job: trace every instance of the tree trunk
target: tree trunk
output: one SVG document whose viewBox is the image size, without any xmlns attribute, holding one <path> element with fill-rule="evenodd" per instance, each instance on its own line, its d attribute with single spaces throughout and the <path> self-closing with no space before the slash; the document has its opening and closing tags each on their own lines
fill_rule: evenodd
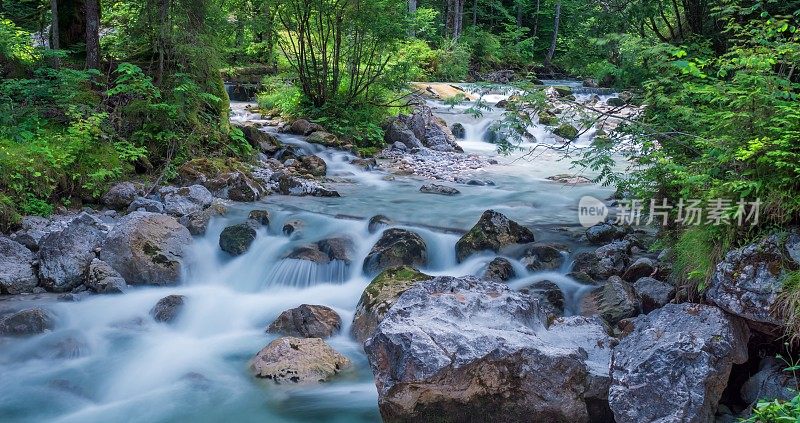
<svg viewBox="0 0 800 423">
<path fill-rule="evenodd" d="M 50 46 L 52 50 L 59 50 L 59 37 L 58 14 L 58 4 L 57 0 L 50 0 L 51 13 L 52 17 L 51 24 L 51 31 Z"/>
<path fill-rule="evenodd" d="M 540 1 L 542 0 L 536 0 L 536 5 L 534 18 L 534 22 L 532 35 L 534 38 L 537 37 L 538 29 L 538 24 L 540 9 Z"/>
<path fill-rule="evenodd" d="M 454 28 L 455 4 L 457 0 L 445 0 L 446 12 L 445 31 L 446 37 L 452 37 L 454 32 Z"/>
<path fill-rule="evenodd" d="M 87 69 L 99 69 L 100 65 L 99 22 L 100 24 L 100 7 L 99 0 L 86 0 L 85 6 L 86 22 L 86 65 Z"/>
<path fill-rule="evenodd" d="M 477 26 L 477 16 L 478 0 L 473 0 L 472 21 L 473 26 Z"/>
<path fill-rule="evenodd" d="M 167 41 L 167 22 L 169 11 L 169 0 L 158 0 L 157 4 L 158 10 L 158 18 L 159 32 L 157 45 L 158 51 L 158 69 L 156 77 L 156 84 L 160 85 L 163 80 L 165 68 Z"/>
<path fill-rule="evenodd" d="M 463 14 L 464 4 L 464 0 L 455 0 L 454 23 L 453 39 L 458 39 L 462 32 Z"/>
<path fill-rule="evenodd" d="M 84 0 L 59 0 L 57 6 L 58 12 L 57 16 L 58 20 L 59 38 L 58 44 L 60 49 L 69 49 L 75 45 L 85 43 L 86 32 L 85 9 L 85 5 Z"/>
<path fill-rule="evenodd" d="M 408 0 L 408 12 L 412 17 L 413 18 L 417 8 L 417 0 Z M 414 37 L 416 36 L 415 30 L 413 27 L 409 29 L 409 36 Z"/>
<path fill-rule="evenodd" d="M 556 4 L 555 10 L 554 25 L 551 43 L 545 59 L 545 65 L 550 65 L 554 55 L 556 47 L 560 20 L 561 6 L 561 2 L 562 1 L 558 0 Z"/>
</svg>

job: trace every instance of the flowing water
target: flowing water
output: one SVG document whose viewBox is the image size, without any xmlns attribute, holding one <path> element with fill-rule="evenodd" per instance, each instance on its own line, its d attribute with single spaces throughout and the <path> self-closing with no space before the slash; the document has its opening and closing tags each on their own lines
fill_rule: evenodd
<svg viewBox="0 0 800 423">
<path fill-rule="evenodd" d="M 341 193 L 341 198 L 269 196 L 257 204 L 235 204 L 226 216 L 212 220 L 206 235 L 197 238 L 181 286 L 136 288 L 122 295 L 87 297 L 78 302 L 56 302 L 47 296 L 14 297 L 0 302 L 11 308 L 42 301 L 59 317 L 57 330 L 38 336 L 16 339 L 0 338 L 0 421 L 129 422 L 225 421 L 246 422 L 351 422 L 380 420 L 372 375 L 361 347 L 347 335 L 355 306 L 370 277 L 362 272 L 361 263 L 381 233 L 369 234 L 366 221 L 375 214 L 388 215 L 398 226 L 418 232 L 427 242 L 430 263 L 423 271 L 436 275 L 479 274 L 494 255 L 477 255 L 457 265 L 453 246 L 461 234 L 473 224 L 484 210 L 492 208 L 533 229 L 538 239 L 571 245 L 577 221 L 577 202 L 583 194 L 606 199 L 612 191 L 592 184 L 569 186 L 545 180 L 547 176 L 575 171 L 554 151 L 524 159 L 521 152 L 501 157 L 494 152 L 495 146 L 481 141 L 486 128 L 503 114 L 496 107 L 477 119 L 462 113 L 464 106 L 451 108 L 435 102 L 436 112 L 449 123 L 460 122 L 466 127 L 467 137 L 459 142 L 467 152 L 493 157 L 500 163 L 465 176 L 494 182 L 494 186 L 456 185 L 462 194 L 452 197 L 419 193 L 423 181 L 413 177 L 390 177 L 382 171 L 364 171 L 350 164 L 351 154 L 306 143 L 302 138 L 278 133 L 282 141 L 322 157 L 328 165 L 328 176 L 342 182 L 327 184 Z M 263 330 L 282 311 L 303 303 L 327 305 L 340 313 L 345 327 L 327 343 L 353 361 L 354 367 L 330 382 L 316 387 L 276 387 L 250 376 L 246 362 L 274 337 Z M 245 220 L 250 209 L 268 208 L 273 216 L 247 253 L 234 259 L 221 252 L 217 243 L 223 227 Z M 322 265 L 284 258 L 294 247 L 338 235 L 354 238 L 357 250 L 350 264 L 338 261 Z M 566 294 L 568 312 L 575 312 L 584 287 L 566 276 L 570 262 L 557 271 L 530 274 L 519 262 L 511 260 L 520 277 L 510 284 L 517 289 L 545 278 L 558 284 Z M 175 324 L 156 324 L 147 313 L 160 298 L 170 294 L 186 295 L 186 304 Z M 233 120 L 258 119 L 235 103 Z M 281 229 L 289 221 L 301 221 L 299 229 L 287 237 Z M 553 139 L 543 128 L 533 127 L 540 143 Z"/>
</svg>

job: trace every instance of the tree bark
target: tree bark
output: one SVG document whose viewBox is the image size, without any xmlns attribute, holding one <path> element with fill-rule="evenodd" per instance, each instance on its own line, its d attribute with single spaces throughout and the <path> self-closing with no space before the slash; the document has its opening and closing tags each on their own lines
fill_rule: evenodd
<svg viewBox="0 0 800 423">
<path fill-rule="evenodd" d="M 58 12 L 57 16 L 58 20 L 59 38 L 58 44 L 60 49 L 69 49 L 75 45 L 85 43 L 86 32 L 85 11 L 85 4 L 84 0 L 58 0 L 57 8 Z"/>
<path fill-rule="evenodd" d="M 536 0 L 536 5 L 534 18 L 534 22 L 532 34 L 533 37 L 536 38 L 538 31 L 538 24 L 540 9 L 540 1 L 542 0 Z"/>
<path fill-rule="evenodd" d="M 413 16 L 416 12 L 417 6 L 417 0 L 408 0 L 408 11 L 409 15 Z M 413 27 L 409 29 L 409 36 L 413 37 L 417 36 L 414 28 Z"/>
<path fill-rule="evenodd" d="M 473 0 L 472 15 L 472 24 L 473 26 L 477 26 L 477 14 L 478 0 Z"/>
<path fill-rule="evenodd" d="M 555 10 L 554 25 L 551 43 L 545 59 L 545 65 L 550 65 L 554 55 L 557 43 L 558 32 L 560 20 L 561 6 L 561 2 L 560 0 L 556 2 Z"/>
<path fill-rule="evenodd" d="M 59 50 L 59 37 L 58 14 L 58 4 L 57 0 L 50 0 L 51 14 L 52 17 L 51 22 L 51 35 L 50 46 L 52 50 Z"/>
<path fill-rule="evenodd" d="M 87 69 L 99 69 L 100 65 L 99 22 L 100 24 L 100 7 L 99 0 L 86 0 L 85 4 L 86 36 L 86 65 Z"/>
</svg>

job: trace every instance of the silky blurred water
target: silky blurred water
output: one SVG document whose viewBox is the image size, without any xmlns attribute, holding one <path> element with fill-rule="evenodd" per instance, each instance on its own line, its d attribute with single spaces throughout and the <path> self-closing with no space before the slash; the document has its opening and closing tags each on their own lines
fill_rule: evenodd
<svg viewBox="0 0 800 423">
<path fill-rule="evenodd" d="M 181 286 L 134 288 L 122 295 L 88 296 L 77 302 L 55 302 L 50 295 L 0 299 L 0 308 L 8 310 L 42 302 L 59 317 L 55 331 L 28 338 L 0 338 L 0 422 L 176 422 L 180 421 L 211 422 L 342 422 L 379 421 L 376 389 L 362 349 L 348 334 L 355 306 L 370 277 L 362 272 L 362 261 L 381 234 L 368 232 L 367 219 L 381 213 L 396 221 L 395 226 L 418 232 L 428 245 L 429 264 L 421 270 L 434 275 L 480 274 L 495 254 L 478 254 L 457 265 L 454 246 L 461 233 L 473 225 L 485 209 L 494 209 L 532 228 L 539 239 L 570 243 L 570 233 L 557 228 L 577 226 L 577 202 L 583 194 L 606 199 L 612 191 L 593 184 L 569 186 L 544 179 L 550 175 L 576 172 L 557 152 L 546 152 L 533 158 L 523 158 L 521 151 L 510 156 L 496 155 L 494 145 L 481 141 L 488 126 L 503 113 L 494 107 L 478 119 L 461 113 L 466 106 L 451 108 L 435 102 L 436 112 L 450 124 L 460 122 L 466 127 L 467 137 L 459 142 L 467 152 L 493 157 L 499 163 L 463 177 L 494 181 L 494 186 L 456 185 L 462 194 L 452 197 L 419 193 L 423 181 L 413 177 L 390 177 L 382 171 L 364 171 L 349 163 L 353 155 L 309 144 L 299 137 L 279 134 L 282 141 L 321 156 L 328 164 L 328 177 L 350 181 L 327 184 L 341 193 L 341 198 L 270 196 L 258 203 L 233 205 L 227 216 L 213 219 L 205 236 L 196 238 Z M 344 323 L 341 333 L 326 342 L 353 361 L 354 366 L 328 383 L 313 387 L 276 386 L 249 376 L 246 362 L 274 337 L 263 330 L 281 311 L 305 303 L 327 305 L 340 313 Z M 219 234 L 225 226 L 244 221 L 251 209 L 268 209 L 272 215 L 269 226 L 261 228 L 249 252 L 233 259 L 218 248 Z M 285 258 L 295 247 L 337 236 L 352 237 L 357 248 L 350 263 L 336 261 L 322 265 Z M 565 276 L 569 265 L 557 271 L 530 274 L 519 261 L 511 260 L 520 277 L 510 284 L 518 289 L 540 280 L 552 280 L 564 290 L 568 309 L 573 312 L 585 287 Z M 158 324 L 147 313 L 160 298 L 174 293 L 186 296 L 185 305 L 174 325 Z M 258 119 L 246 114 L 241 104 L 234 104 L 234 120 Z M 283 233 L 282 226 L 290 220 L 302 223 L 290 237 Z"/>
</svg>

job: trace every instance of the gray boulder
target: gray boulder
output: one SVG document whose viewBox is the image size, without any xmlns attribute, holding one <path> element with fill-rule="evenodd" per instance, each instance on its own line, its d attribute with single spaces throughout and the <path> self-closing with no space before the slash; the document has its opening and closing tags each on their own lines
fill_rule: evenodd
<svg viewBox="0 0 800 423">
<path fill-rule="evenodd" d="M 201 185 L 190 185 L 192 186 L 178 188 L 174 187 L 164 187 L 159 192 L 162 197 L 164 205 L 164 209 L 166 213 L 174 216 L 184 216 L 204 209 L 213 203 L 214 198 L 211 192 L 205 187 Z"/>
<path fill-rule="evenodd" d="M 179 223 L 186 227 L 192 235 L 201 235 L 205 234 L 212 218 L 216 216 L 226 215 L 227 211 L 227 206 L 221 199 L 215 199 L 210 206 L 202 210 L 194 212 L 188 215 L 182 216 L 178 218 Z"/>
<path fill-rule="evenodd" d="M 223 229 L 219 237 L 219 245 L 222 250 L 234 256 L 240 255 L 246 252 L 255 240 L 257 236 L 257 223 L 249 220 L 239 224 L 229 226 Z"/>
<path fill-rule="evenodd" d="M 0 336 L 23 336 L 39 334 L 52 329 L 55 327 L 55 318 L 48 310 L 37 307 L 19 311 L 0 318 Z"/>
<path fill-rule="evenodd" d="M 436 194 L 450 196 L 460 194 L 460 191 L 452 187 L 447 186 L 433 183 L 429 183 L 422 186 L 419 191 L 423 193 Z"/>
<path fill-rule="evenodd" d="M 615 226 L 607 223 L 599 223 L 586 230 L 587 239 L 594 244 L 604 244 L 612 241 L 616 239 L 621 239 L 625 233 Z"/>
<path fill-rule="evenodd" d="M 95 258 L 91 262 L 89 266 L 87 278 L 85 283 L 86 287 L 97 293 L 105 294 L 112 293 L 123 293 L 127 286 L 125 279 L 107 263 L 99 259 Z"/>
<path fill-rule="evenodd" d="M 517 276 L 511 263 L 508 259 L 501 257 L 497 257 L 488 263 L 483 274 L 483 279 L 495 282 L 505 282 Z"/>
<path fill-rule="evenodd" d="M 154 200 L 143 197 L 137 197 L 132 201 L 127 209 L 129 213 L 140 210 L 155 213 L 164 213 L 164 204 L 159 201 Z"/>
<path fill-rule="evenodd" d="M 717 265 L 706 294 L 706 300 L 728 312 L 741 317 L 757 325 L 780 325 L 783 321 L 773 314 L 773 307 L 781 290 L 786 272 L 784 268 L 780 240 L 776 234 L 753 244 L 728 252 L 724 260 Z"/>
<path fill-rule="evenodd" d="M 267 329 L 267 333 L 275 333 L 283 335 L 305 338 L 327 338 L 339 332 L 341 328 L 342 321 L 340 316 L 332 309 L 327 306 L 303 304 L 295 308 L 284 311 L 271 323 Z"/>
<path fill-rule="evenodd" d="M 629 266 L 625 271 L 622 276 L 625 281 L 634 282 L 643 277 L 649 277 L 653 274 L 655 267 L 652 260 L 642 256 Z"/>
<path fill-rule="evenodd" d="M 108 227 L 97 218 L 84 212 L 70 222 L 63 231 L 50 233 L 41 240 L 39 253 L 40 261 L 39 271 L 42 285 L 49 291 L 58 292 L 65 292 L 71 290 L 84 282 L 89 264 L 96 255 L 96 249 L 101 246 L 108 232 Z"/>
<path fill-rule="evenodd" d="M 185 303 L 185 296 L 181 295 L 169 295 L 159 300 L 154 307 L 150 310 L 150 314 L 154 319 L 155 321 L 165 323 L 172 323 L 177 318 Z"/>
<path fill-rule="evenodd" d="M 376 274 L 381 271 L 390 267 L 405 265 L 420 267 L 427 265 L 428 259 L 427 250 L 427 246 L 422 237 L 415 233 L 404 229 L 392 228 L 385 231 L 366 257 L 363 263 L 363 270 L 368 274 Z"/>
<path fill-rule="evenodd" d="M 34 266 L 35 256 L 30 250 L 23 245 L 6 237 L 0 237 L 0 294 L 9 294 L 30 293 L 38 284 L 38 278 L 35 272 Z"/>
<path fill-rule="evenodd" d="M 364 346 L 376 380 L 381 414 L 385 421 L 434 421 L 449 422 L 474 421 L 477 416 L 491 416 L 491 421 L 506 422 L 530 421 L 534 416 L 537 421 L 589 422 L 589 404 L 603 401 L 608 389 L 611 339 L 597 320 L 581 317 L 556 319 L 549 328 L 545 326 L 536 301 L 524 294 L 512 291 L 507 286 L 474 278 L 438 277 L 432 280 L 418 283 L 403 293 Z"/>
<path fill-rule="evenodd" d="M 747 349 L 749 330 L 742 320 L 727 314 L 717 307 L 697 304 L 684 303 L 667 305 L 635 320 L 633 331 L 614 348 L 611 369 L 612 382 L 609 393 L 610 405 L 617 423 L 662 422 L 713 422 L 719 399 L 727 384 L 732 365 L 745 362 L 748 356 Z"/>
<path fill-rule="evenodd" d="M 487 250 L 498 252 L 501 248 L 514 244 L 523 244 L 535 241 L 533 233 L 527 228 L 510 219 L 498 212 L 491 210 L 487 210 L 482 215 L 477 223 L 463 236 L 456 242 L 456 253 L 458 261 L 462 261 L 472 254 Z"/>
<path fill-rule="evenodd" d="M 767 357 L 760 362 L 759 367 L 759 371 L 750 377 L 742 386 L 740 390 L 741 398 L 748 404 L 754 405 L 758 400 L 765 400 L 769 401 L 776 400 L 787 401 L 793 398 L 796 394 L 798 382 L 793 372 L 783 371 L 788 365 L 772 357 Z"/>
<path fill-rule="evenodd" d="M 617 276 L 612 276 L 604 284 L 593 289 L 582 298 L 581 303 L 581 313 L 588 316 L 599 315 L 612 326 L 616 325 L 620 320 L 637 315 L 639 307 L 636 298 L 630 285 Z"/>
<path fill-rule="evenodd" d="M 167 285 L 179 283 L 182 275 L 182 264 L 193 238 L 187 229 L 170 216 L 140 211 L 136 211 L 122 218 L 111 231 L 103 244 L 100 257 L 122 276 L 130 285 Z"/>
<path fill-rule="evenodd" d="M 415 105 L 411 115 L 400 115 L 392 120 L 385 128 L 385 140 L 389 145 L 400 142 L 410 148 L 418 148 L 422 146 L 438 151 L 449 152 L 463 152 L 462 148 L 455 142 L 455 138 L 445 122 L 433 114 L 432 109 L 422 102 Z"/>
<path fill-rule="evenodd" d="M 129 182 L 122 182 L 114 185 L 103 195 L 102 199 L 103 203 L 109 207 L 117 209 L 126 209 L 139 195 L 139 191 L 133 183 Z"/>
<path fill-rule="evenodd" d="M 313 384 L 327 381 L 340 372 L 350 367 L 351 363 L 346 357 L 334 350 L 320 338 L 309 338 L 281 337 L 273 341 L 256 354 L 249 364 L 250 370 L 254 377 L 268 380 L 276 384 Z"/>
<path fill-rule="evenodd" d="M 634 292 L 643 312 L 648 313 L 665 305 L 670 302 L 675 295 L 676 291 L 675 286 L 670 283 L 661 281 L 650 277 L 643 277 L 636 281 L 633 286 Z"/>
</svg>

